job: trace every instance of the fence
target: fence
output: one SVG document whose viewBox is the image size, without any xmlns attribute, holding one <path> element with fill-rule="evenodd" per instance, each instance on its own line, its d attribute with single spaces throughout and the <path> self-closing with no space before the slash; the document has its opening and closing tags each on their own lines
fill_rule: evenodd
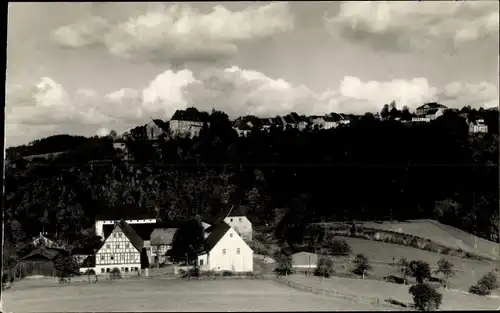
<svg viewBox="0 0 500 313">
<path fill-rule="evenodd" d="M 394 308 L 394 306 L 384 303 L 384 301 L 378 298 L 372 297 L 368 297 L 351 294 L 343 293 L 333 290 L 328 290 L 319 288 L 315 288 L 298 283 L 296 283 L 279 276 L 278 277 L 274 276 L 276 280 L 289 286 L 296 289 L 300 290 L 314 293 L 320 295 L 324 295 L 337 298 L 350 300 L 355 302 L 368 303 L 379 307 Z"/>
</svg>

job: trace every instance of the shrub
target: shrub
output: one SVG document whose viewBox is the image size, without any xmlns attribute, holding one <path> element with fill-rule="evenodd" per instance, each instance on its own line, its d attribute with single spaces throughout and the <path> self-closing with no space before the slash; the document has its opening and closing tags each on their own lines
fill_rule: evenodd
<svg viewBox="0 0 500 313">
<path fill-rule="evenodd" d="M 84 274 L 85 275 L 96 275 L 95 271 L 93 269 L 89 269 L 85 271 Z"/>
<path fill-rule="evenodd" d="M 121 279 L 121 273 L 119 268 L 116 267 L 112 269 L 110 273 L 110 279 Z"/>
<path fill-rule="evenodd" d="M 431 275 L 430 265 L 427 262 L 419 260 L 417 261 L 411 261 L 409 265 L 409 267 L 418 284 L 422 284 L 426 278 L 427 280 Z"/>
<path fill-rule="evenodd" d="M 367 257 L 363 254 L 357 254 L 354 260 L 355 266 L 356 266 L 354 270 L 352 272 L 357 275 L 362 275 L 364 279 L 365 272 L 371 270 L 372 266 L 369 263 L 369 261 Z"/>
<path fill-rule="evenodd" d="M 277 264 L 276 268 L 275 268 L 274 272 L 279 275 L 288 275 L 293 273 L 292 267 L 293 268 L 292 262 L 293 264 L 292 258 L 290 255 L 282 253 L 278 253 L 275 257 Z"/>
<path fill-rule="evenodd" d="M 350 254 L 352 250 L 346 240 L 342 239 L 335 239 L 330 243 L 329 247 L 331 251 L 332 255 L 341 256 L 349 255 Z"/>
<path fill-rule="evenodd" d="M 222 276 L 235 276 L 234 273 L 235 272 L 229 271 L 223 271 L 222 274 Z"/>
<path fill-rule="evenodd" d="M 71 257 L 62 256 L 58 256 L 54 261 L 55 274 L 60 280 L 60 282 L 70 282 L 72 276 L 79 275 L 79 267 L 78 263 L 75 258 Z"/>
<path fill-rule="evenodd" d="M 447 280 L 455 274 L 455 271 L 453 263 L 444 258 L 441 258 L 437 263 L 438 268 L 436 271 L 436 273 L 441 273 L 445 276 L 446 280 Z"/>
<path fill-rule="evenodd" d="M 500 287 L 500 285 L 496 276 L 493 272 L 490 272 L 486 274 L 476 283 L 478 284 L 474 285 L 469 288 L 469 292 L 475 294 L 484 296 L 487 295 L 491 294 L 492 291 Z"/>
<path fill-rule="evenodd" d="M 384 280 L 391 283 L 401 284 L 405 284 L 405 279 L 403 278 L 392 275 L 387 275 L 389 276 L 384 277 Z"/>
<path fill-rule="evenodd" d="M 442 295 L 434 288 L 428 284 L 418 284 L 414 285 L 409 288 L 409 293 L 413 296 L 414 305 L 418 310 L 423 311 L 433 311 L 438 310 L 441 304 L 442 300 Z"/>
<path fill-rule="evenodd" d="M 316 276 L 327 277 L 327 278 L 331 276 L 334 272 L 333 262 L 332 260 L 328 258 L 323 257 L 318 260 L 318 262 L 317 267 L 314 272 L 315 277 Z"/>
<path fill-rule="evenodd" d="M 194 267 L 189 269 L 187 273 L 189 275 L 187 276 L 194 277 L 199 277 L 200 275 L 200 268 L 198 266 L 194 266 Z"/>
</svg>

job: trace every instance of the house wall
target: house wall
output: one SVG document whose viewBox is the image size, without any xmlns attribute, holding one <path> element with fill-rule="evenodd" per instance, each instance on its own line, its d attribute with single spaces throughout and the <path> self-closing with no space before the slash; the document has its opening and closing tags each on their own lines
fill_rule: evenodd
<svg viewBox="0 0 500 313">
<path fill-rule="evenodd" d="M 202 261 L 203 265 L 199 266 L 204 270 L 224 271 L 223 270 L 239 272 L 249 272 L 253 271 L 253 251 L 236 232 L 234 229 L 229 229 L 226 233 L 208 254 L 200 255 L 198 258 L 198 265 Z"/>
<path fill-rule="evenodd" d="M 171 120 L 170 123 L 170 131 L 171 129 L 173 135 L 177 136 L 181 136 L 185 135 L 190 134 L 191 137 L 198 136 L 200 131 L 203 126 L 203 122 L 192 121 L 176 120 Z"/>
<path fill-rule="evenodd" d="M 140 252 L 132 244 L 118 226 L 113 231 L 96 254 L 96 266 L 95 268 L 96 274 L 102 274 L 112 270 L 115 267 L 124 268 L 124 271 L 135 271 L 135 268 L 141 269 Z"/>
<path fill-rule="evenodd" d="M 152 264 L 156 262 L 156 258 L 158 260 L 158 264 L 167 263 L 169 263 L 165 255 L 167 251 L 171 249 L 171 245 L 152 245 L 151 248 L 151 253 L 150 264 Z"/>
<path fill-rule="evenodd" d="M 120 220 L 98 220 L 96 221 L 95 222 L 95 227 L 96 235 L 103 237 L 103 226 L 106 225 L 113 225 Z M 137 219 L 125 220 L 127 224 L 142 224 L 155 223 L 157 222 L 156 218 L 153 218 L 149 219 Z"/>
<path fill-rule="evenodd" d="M 244 240 L 248 240 L 251 241 L 252 239 L 252 232 L 253 234 L 252 224 L 248 219 L 247 217 L 243 216 L 229 216 L 224 219 L 224 223 L 225 222 L 235 230 Z"/>
</svg>

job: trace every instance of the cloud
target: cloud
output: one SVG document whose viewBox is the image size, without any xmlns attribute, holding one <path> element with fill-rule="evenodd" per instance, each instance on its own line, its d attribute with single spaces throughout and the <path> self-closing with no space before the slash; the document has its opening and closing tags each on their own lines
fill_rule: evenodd
<svg viewBox="0 0 500 313">
<path fill-rule="evenodd" d="M 325 25 L 333 36 L 346 38 L 353 41 L 366 43 L 380 49 L 390 50 L 394 49 L 413 50 L 452 48 L 463 44 L 475 42 L 482 40 L 489 35 L 493 37 L 498 37 L 499 21 L 499 6 L 497 1 L 457 1 L 453 2 L 421 1 L 404 2 L 342 2 L 338 15 L 331 17 L 325 15 L 324 19 Z"/>
<path fill-rule="evenodd" d="M 215 6 L 211 12 L 206 14 L 201 13 L 187 4 L 177 4 L 168 6 L 162 5 L 151 6 L 145 14 L 131 17 L 125 21 L 113 23 L 108 21 L 101 17 L 94 17 L 69 25 L 63 26 L 54 31 L 53 38 L 63 46 L 74 48 L 93 46 L 102 46 L 111 54 L 120 58 L 177 64 L 181 64 L 192 61 L 211 62 L 226 59 L 236 54 L 239 43 L 254 39 L 270 37 L 277 33 L 291 30 L 294 24 L 293 16 L 287 3 L 274 2 L 261 6 L 251 6 L 242 11 L 233 12 L 220 5 Z"/>
<path fill-rule="evenodd" d="M 81 89 L 71 95 L 58 83 L 47 77 L 43 77 L 37 85 L 27 88 L 18 86 L 8 87 L 7 100 L 7 143 L 20 144 L 49 134 L 62 133 L 80 134 L 87 135 L 104 134 L 112 129 L 118 132 L 122 132 L 133 127 L 146 124 L 150 118 L 158 118 L 168 120 L 176 110 L 194 106 L 201 110 L 209 111 L 214 107 L 225 112 L 232 118 L 243 115 L 272 116 L 295 112 L 308 115 L 317 114 L 321 115 L 332 112 L 362 114 L 366 112 L 378 112 L 382 106 L 395 100 L 399 108 L 406 104 L 411 110 L 426 102 L 437 101 L 450 107 L 459 108 L 465 105 L 474 107 L 485 106 L 498 106 L 498 87 L 486 82 L 473 83 L 453 82 L 444 86 L 433 86 L 424 78 L 402 79 L 383 82 L 373 81 L 364 82 L 355 77 L 347 76 L 335 87 L 317 94 L 304 85 L 293 85 L 283 79 L 269 77 L 262 73 L 233 66 L 225 69 L 212 68 L 195 75 L 191 70 L 174 71 L 167 70 L 153 78 L 149 84 L 140 89 L 125 88 L 105 95 L 99 95 L 94 90 Z M 38 136 L 35 130 L 41 130 Z"/>
</svg>

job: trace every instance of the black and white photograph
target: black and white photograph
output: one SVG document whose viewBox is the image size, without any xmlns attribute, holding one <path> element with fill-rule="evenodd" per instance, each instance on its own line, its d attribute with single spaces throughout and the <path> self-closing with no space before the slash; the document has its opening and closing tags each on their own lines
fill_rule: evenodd
<svg viewBox="0 0 500 313">
<path fill-rule="evenodd" d="M 469 1 L 111 2 L 6 2 L 6 60 L 1 312 L 192 312 L 500 310 L 499 1 L 475 0 Z"/>
</svg>

